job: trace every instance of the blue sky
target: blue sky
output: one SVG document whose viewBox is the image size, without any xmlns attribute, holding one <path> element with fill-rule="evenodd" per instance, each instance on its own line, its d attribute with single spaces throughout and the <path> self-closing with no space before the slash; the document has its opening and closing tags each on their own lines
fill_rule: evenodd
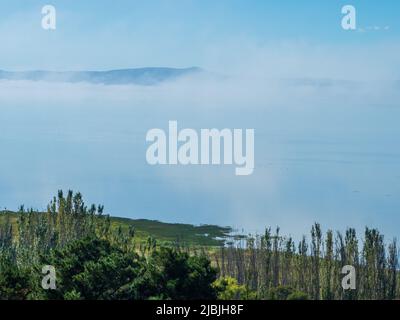
<svg viewBox="0 0 400 320">
<path fill-rule="evenodd" d="M 0 36 L 2 43 L 0 57 L 2 69 L 101 69 L 125 67 L 156 66 L 174 66 L 181 67 L 194 65 L 209 67 L 211 57 L 215 52 L 215 46 L 235 43 L 239 46 L 244 41 L 260 45 L 295 41 L 314 44 L 343 45 L 373 45 L 377 43 L 400 42 L 400 2 L 395 0 L 321 1 L 316 0 L 300 1 L 291 0 L 281 1 L 249 0 L 205 0 L 201 1 L 187 0 L 157 0 L 141 1 L 123 0 L 113 1 L 17 0 L 0 3 Z M 358 28 L 367 32 L 346 32 L 340 28 L 341 7 L 346 4 L 353 4 L 357 10 Z M 53 4 L 57 10 L 57 31 L 45 31 L 40 28 L 41 14 L 41 7 L 46 4 Z M 379 31 L 371 30 L 376 26 L 381 27 Z M 389 26 L 388 30 L 381 29 Z"/>
</svg>

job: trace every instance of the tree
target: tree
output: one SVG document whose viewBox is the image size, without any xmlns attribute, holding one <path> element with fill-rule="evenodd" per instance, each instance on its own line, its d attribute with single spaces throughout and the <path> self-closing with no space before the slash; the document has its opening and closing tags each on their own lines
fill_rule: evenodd
<svg viewBox="0 0 400 320">
<path fill-rule="evenodd" d="M 39 279 L 38 274 L 27 268 L 22 267 L 18 267 L 6 258 L 2 257 L 0 267 L 0 300 L 17 300 L 42 299 L 41 292 L 38 287 L 39 283 Z"/>
<path fill-rule="evenodd" d="M 217 299 L 217 292 L 212 285 L 217 277 L 217 270 L 212 267 L 209 260 L 205 255 L 195 256 L 190 256 L 187 254 L 171 248 L 162 248 L 153 252 L 150 261 L 150 268 L 151 278 L 156 285 L 157 289 L 156 295 L 164 299 L 180 300 L 207 299 Z"/>
<path fill-rule="evenodd" d="M 397 281 L 398 257 L 397 244 L 397 243 L 396 239 L 395 239 L 389 244 L 388 253 L 389 254 L 388 261 L 388 294 L 387 298 L 390 299 L 396 299 Z"/>
<path fill-rule="evenodd" d="M 324 265 L 325 269 L 324 276 L 324 284 L 322 292 L 322 298 L 325 300 L 332 300 L 334 297 L 334 293 L 332 287 L 332 283 L 334 278 L 334 274 L 333 239 L 333 232 L 330 230 L 328 230 L 325 243 L 326 246 L 325 250 Z"/>
<path fill-rule="evenodd" d="M 70 243 L 65 248 L 53 251 L 49 259 L 44 259 L 43 264 L 53 265 L 56 269 L 57 275 L 57 290 L 48 290 L 49 298 L 53 298 L 60 299 L 72 297 L 78 297 L 82 299 L 102 299 L 129 298 L 133 299 L 137 298 L 141 298 L 140 294 L 133 294 L 132 290 L 128 291 L 131 296 L 123 296 L 121 288 L 132 283 L 144 274 L 145 268 L 144 261 L 137 255 L 133 253 L 127 253 L 115 246 L 111 245 L 108 241 L 100 239 L 87 238 Z"/>
<path fill-rule="evenodd" d="M 313 297 L 316 301 L 320 299 L 320 256 L 322 232 L 321 231 L 320 224 L 316 223 L 312 226 L 311 233 L 312 240 L 311 244 L 312 256 L 311 255 L 312 261 L 312 283 Z"/>
<path fill-rule="evenodd" d="M 244 299 L 248 296 L 246 288 L 244 285 L 239 285 L 236 279 L 231 277 L 226 277 L 224 278 L 220 278 L 216 280 L 213 284 L 213 287 L 217 290 L 218 294 L 218 299 L 223 300 L 237 300 Z"/>
</svg>

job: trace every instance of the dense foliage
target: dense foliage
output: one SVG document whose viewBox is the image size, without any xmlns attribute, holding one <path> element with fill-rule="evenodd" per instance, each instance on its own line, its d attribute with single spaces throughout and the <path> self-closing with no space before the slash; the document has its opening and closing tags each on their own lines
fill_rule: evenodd
<svg viewBox="0 0 400 320">
<path fill-rule="evenodd" d="M 160 246 L 154 238 L 149 237 L 145 243 L 136 241 L 136 230 L 131 226 L 124 227 L 112 225 L 109 215 L 104 215 L 102 206 L 85 206 L 80 193 L 68 192 L 65 196 L 61 190 L 48 206 L 47 212 L 41 213 L 21 208 L 18 214 L 0 214 L 0 299 L 268 299 L 291 300 L 322 299 L 400 299 L 399 285 L 398 252 L 396 240 L 386 243 L 382 234 L 374 229 L 366 229 L 363 239 L 358 238 L 354 229 L 348 229 L 344 235 L 327 230 L 325 237 L 318 223 L 311 228 L 310 243 L 304 238 L 296 245 L 292 238 L 281 236 L 278 228 L 274 234 L 268 228 L 264 235 L 250 236 L 239 242 L 233 242 L 226 246 L 196 249 L 179 245 Z M 344 291 L 340 283 L 343 277 L 341 270 L 344 265 L 354 266 L 356 271 L 356 289 Z M 43 265 L 54 266 L 56 274 L 56 289 L 43 290 L 42 285 L 42 269 Z"/>
<path fill-rule="evenodd" d="M 189 254 L 176 247 L 158 248 L 155 240 L 150 237 L 145 245 L 135 246 L 133 229 L 111 228 L 109 216 L 103 215 L 103 208 L 92 206 L 88 209 L 83 203 L 81 195 L 69 192 L 66 197 L 60 191 L 58 197 L 50 203 L 47 213 L 27 212 L 21 207 L 17 222 L 13 223 L 8 215 L 0 227 L 0 299 L 216 299 L 217 291 L 212 285 L 217 277 L 217 270 L 210 265 L 210 261 L 203 254 L 197 255 Z M 40 267 L 45 265 L 55 266 L 56 274 L 56 290 L 44 290 L 41 286 L 42 275 Z"/>
<path fill-rule="evenodd" d="M 398 252 L 396 239 L 386 243 L 383 236 L 378 230 L 365 228 L 364 239 L 358 240 L 355 229 L 349 228 L 344 235 L 339 232 L 335 234 L 329 229 L 324 238 L 320 225 L 315 223 L 311 228 L 310 243 L 304 236 L 297 246 L 292 238 L 282 236 L 278 227 L 274 234 L 268 228 L 264 235 L 249 236 L 244 243 L 220 248 L 217 254 L 212 255 L 213 261 L 218 267 L 222 276 L 234 278 L 247 289 L 256 293 L 258 299 L 322 299 L 326 300 L 337 299 L 400 299 L 400 276 L 398 260 Z M 344 290 L 342 286 L 342 268 L 349 265 L 356 269 L 355 277 L 356 289 Z"/>
</svg>

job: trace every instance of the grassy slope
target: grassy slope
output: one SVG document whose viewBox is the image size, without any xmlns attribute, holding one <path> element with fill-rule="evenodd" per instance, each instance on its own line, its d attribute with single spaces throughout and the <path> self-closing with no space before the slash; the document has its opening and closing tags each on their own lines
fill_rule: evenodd
<svg viewBox="0 0 400 320">
<path fill-rule="evenodd" d="M 157 221 L 142 219 L 134 219 L 115 217 L 111 217 L 112 225 L 115 228 L 119 227 L 126 228 L 130 225 L 134 225 L 136 232 L 136 237 L 141 240 L 145 240 L 150 236 L 154 237 L 158 242 L 171 243 L 178 240 L 182 244 L 193 246 L 219 246 L 224 244 L 224 239 L 226 239 L 231 231 L 231 228 L 212 225 L 204 225 L 196 226 L 188 224 L 166 223 Z M 7 214 L 9 216 L 14 224 L 17 220 L 18 214 L 10 211 L 0 211 L 0 224 L 4 222 Z"/>
<path fill-rule="evenodd" d="M 196 226 L 188 224 L 166 223 L 158 221 L 142 219 L 134 219 L 113 217 L 112 220 L 113 225 L 121 225 L 127 227 L 132 224 L 135 228 L 137 237 L 144 238 L 151 236 L 155 238 L 159 241 L 173 242 L 178 240 L 182 243 L 189 245 L 216 246 L 224 244 L 224 239 L 228 236 L 232 229 L 228 227 L 221 227 L 213 225 L 204 225 Z"/>
</svg>

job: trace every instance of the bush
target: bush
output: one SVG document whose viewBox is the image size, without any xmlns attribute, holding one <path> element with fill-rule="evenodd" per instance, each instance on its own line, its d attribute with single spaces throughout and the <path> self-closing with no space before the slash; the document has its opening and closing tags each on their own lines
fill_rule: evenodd
<svg viewBox="0 0 400 320">
<path fill-rule="evenodd" d="M 309 300 L 309 296 L 305 293 L 300 291 L 296 291 L 288 295 L 287 300 Z"/>
<path fill-rule="evenodd" d="M 246 295 L 246 289 L 244 285 L 239 285 L 236 279 L 231 277 L 226 277 L 224 278 L 220 278 L 213 283 L 213 287 L 217 290 L 218 294 L 218 299 L 223 300 L 238 300 L 243 299 Z"/>
<path fill-rule="evenodd" d="M 57 286 L 57 290 L 50 290 L 46 291 L 49 297 L 55 299 L 113 299 L 118 296 L 122 287 L 127 284 L 131 283 L 143 273 L 144 263 L 136 254 L 124 252 L 107 241 L 103 240 L 87 238 L 73 242 L 63 249 L 59 250 L 55 250 L 45 264 L 53 265 L 56 269 L 57 278 L 56 282 Z"/>
<path fill-rule="evenodd" d="M 274 288 L 270 289 L 268 296 L 269 301 L 270 300 L 308 300 L 308 296 L 307 294 L 300 291 L 295 291 L 292 287 L 286 286 L 279 286 Z"/>
<path fill-rule="evenodd" d="M 0 300 L 16 300 L 39 299 L 43 298 L 40 293 L 41 292 L 38 286 L 39 278 L 34 271 L 26 268 L 19 267 L 9 261 L 5 261 L 3 260 L 0 266 Z"/>
<path fill-rule="evenodd" d="M 156 289 L 153 295 L 164 299 L 181 300 L 206 299 L 217 299 L 217 292 L 212 284 L 217 279 L 217 270 L 211 266 L 209 259 L 204 256 L 189 256 L 189 255 L 170 248 L 162 248 L 153 252 L 149 262 L 150 278 L 153 282 Z"/>
<path fill-rule="evenodd" d="M 73 242 L 63 249 L 53 251 L 49 258 L 43 260 L 44 264 L 55 266 L 57 275 L 56 284 L 58 289 L 45 291 L 49 298 L 73 300 L 80 299 L 88 299 L 92 300 L 105 299 L 217 299 L 216 291 L 212 285 L 216 279 L 217 271 L 211 267 L 210 261 L 204 256 L 193 256 L 168 248 L 163 248 L 153 251 L 148 260 L 133 253 L 124 251 L 105 240 L 89 238 Z"/>
</svg>

